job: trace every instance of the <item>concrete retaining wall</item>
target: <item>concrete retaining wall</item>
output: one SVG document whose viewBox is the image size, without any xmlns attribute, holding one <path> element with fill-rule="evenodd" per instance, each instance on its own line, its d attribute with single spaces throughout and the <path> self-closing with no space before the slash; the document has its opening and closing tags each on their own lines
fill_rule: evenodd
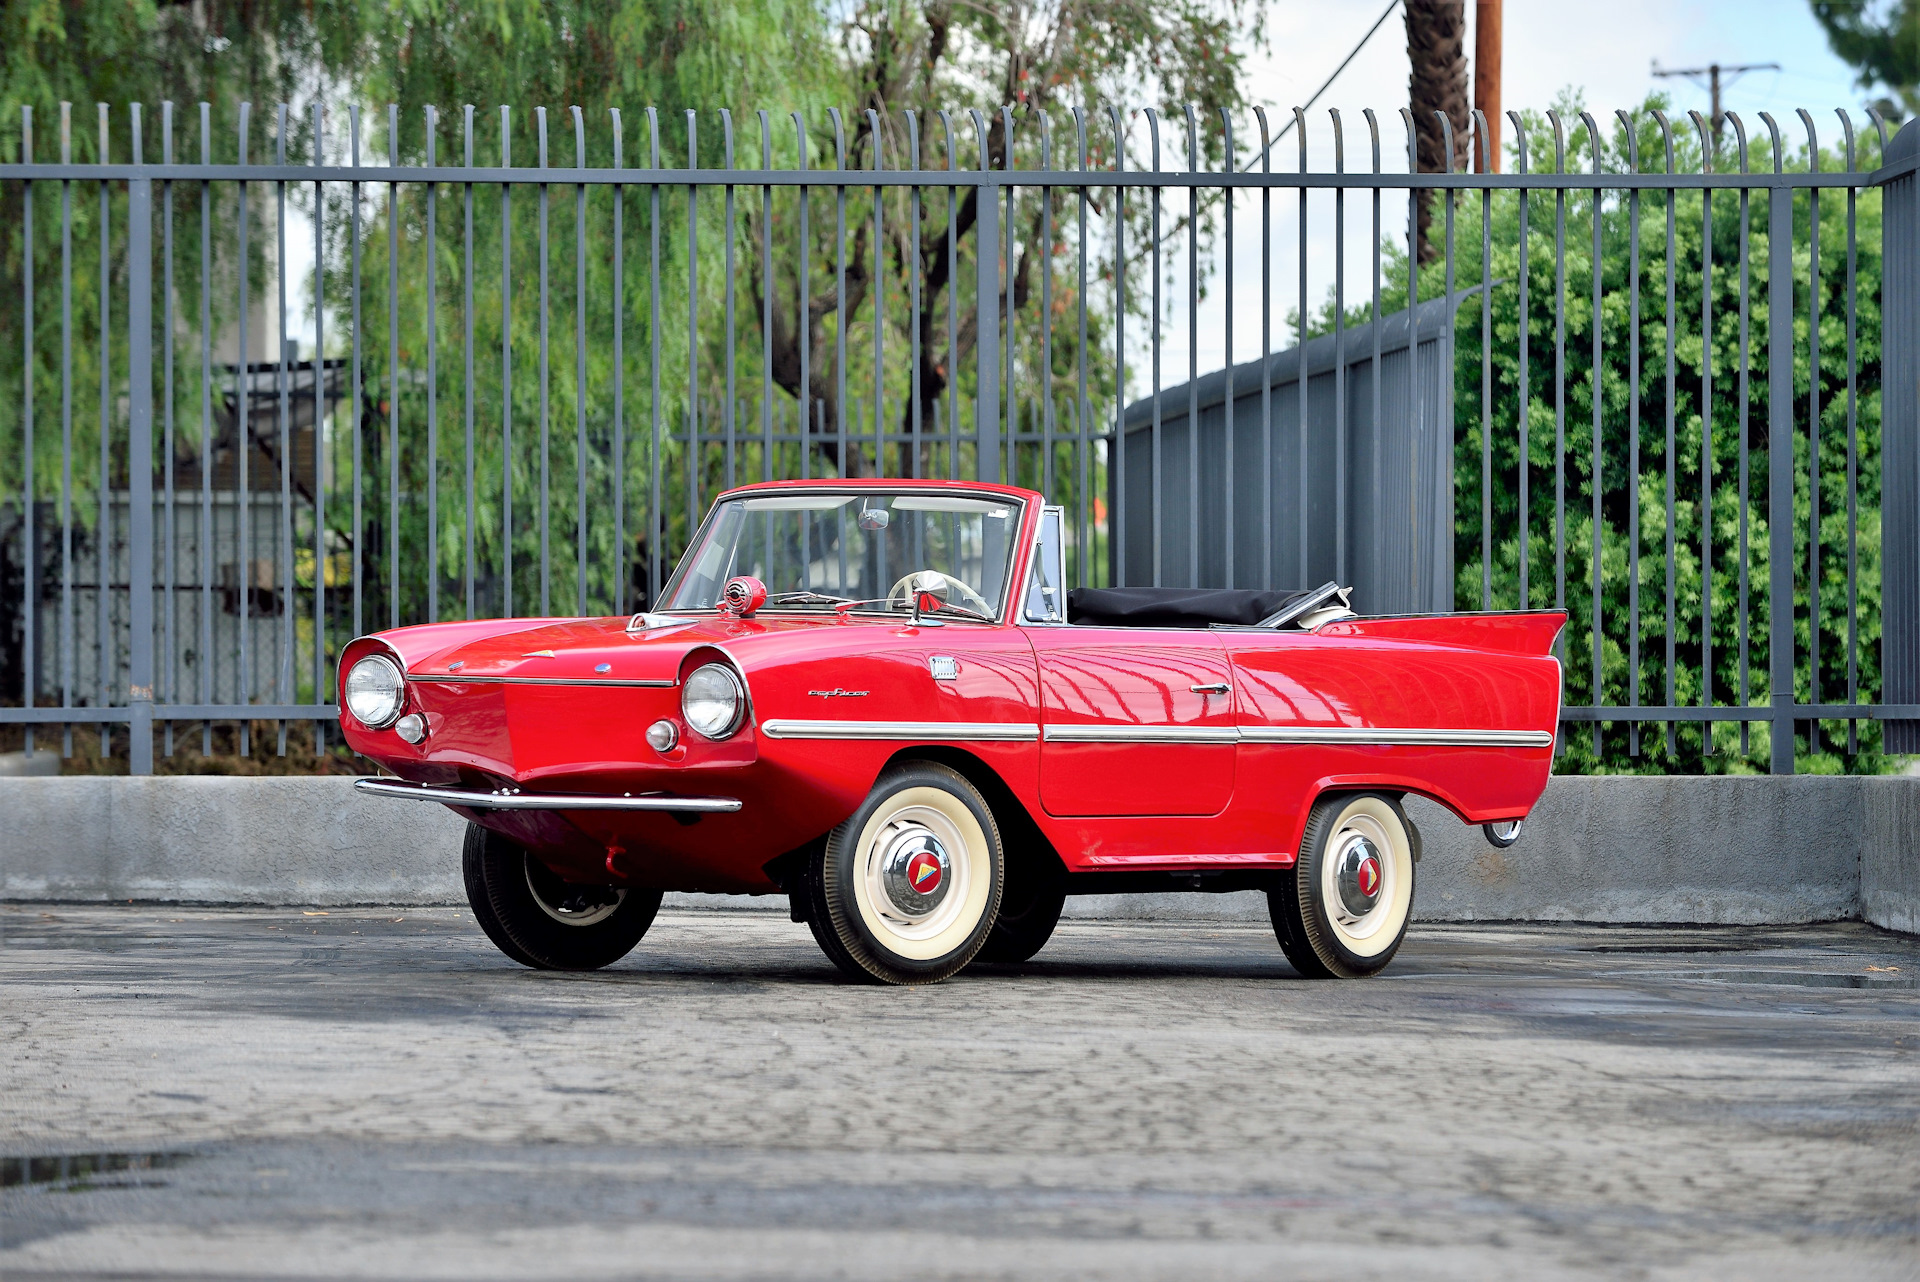
<svg viewBox="0 0 1920 1282">
<path fill-rule="evenodd" d="M 1415 801 L 1408 808 L 1425 838 L 1416 912 L 1422 919 L 1728 923 L 1784 923 L 1857 918 L 1920 934 L 1920 778 L 1554 778 L 1517 846 L 1500 852 L 1436 805 Z M 363 798 L 342 778 L 0 778 L 0 898 L 79 901 L 170 900 L 263 904 L 460 903 L 460 822 L 440 807 Z M 1070 915 L 1264 920 L 1265 898 L 1256 894 L 1093 896 L 1069 901 Z M 711 902 L 784 910 L 784 900 L 675 896 L 684 907 Z"/>
</svg>

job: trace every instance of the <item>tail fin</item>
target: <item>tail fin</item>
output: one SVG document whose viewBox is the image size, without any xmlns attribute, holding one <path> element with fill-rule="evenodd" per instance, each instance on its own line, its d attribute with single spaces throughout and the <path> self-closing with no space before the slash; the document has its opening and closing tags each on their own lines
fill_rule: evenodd
<svg viewBox="0 0 1920 1282">
<path fill-rule="evenodd" d="M 1567 620 L 1566 613 L 1556 610 L 1538 611 L 1346 619 L 1326 624 L 1317 630 L 1320 636 L 1348 636 L 1426 643 L 1525 655 L 1548 655 Z"/>
</svg>

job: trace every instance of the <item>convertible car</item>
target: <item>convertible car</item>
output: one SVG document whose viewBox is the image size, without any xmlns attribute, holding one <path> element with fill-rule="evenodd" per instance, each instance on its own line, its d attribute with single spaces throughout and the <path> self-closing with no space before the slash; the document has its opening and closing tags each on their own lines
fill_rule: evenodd
<svg viewBox="0 0 1920 1282">
<path fill-rule="evenodd" d="M 342 725 L 350 746 L 392 773 L 356 783 L 365 793 L 444 804 L 468 820 L 464 880 L 478 923 L 505 954 L 533 968 L 592 969 L 617 961 L 641 940 L 667 890 L 784 895 L 828 957 L 851 978 L 907 985 L 942 980 L 976 961 L 1023 962 L 1047 943 L 1069 894 L 1156 890 L 1264 890 L 1280 947 L 1302 976 L 1355 978 L 1385 968 L 1408 930 L 1422 845 L 1401 800 L 1418 793 L 1507 846 L 1546 786 L 1559 710 L 1558 612 L 1362 618 L 1337 583 L 1309 590 L 1065 589 L 1063 512 L 1030 490 L 981 483 L 851 480 L 751 485 L 720 495 L 653 609 L 629 617 L 489 620 L 401 628 L 353 640 L 341 657 Z"/>
</svg>

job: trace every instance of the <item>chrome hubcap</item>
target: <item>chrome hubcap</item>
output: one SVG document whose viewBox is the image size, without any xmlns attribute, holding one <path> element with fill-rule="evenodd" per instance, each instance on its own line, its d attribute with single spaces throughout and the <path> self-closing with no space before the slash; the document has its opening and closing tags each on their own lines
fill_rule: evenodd
<svg viewBox="0 0 1920 1282">
<path fill-rule="evenodd" d="M 1364 917 L 1378 903 L 1384 883 L 1384 863 L 1380 853 L 1366 836 L 1351 832 L 1336 854 L 1337 885 L 1341 901 L 1348 913 L 1355 918 Z"/>
<path fill-rule="evenodd" d="M 915 824 L 903 826 L 885 838 L 880 863 L 881 879 L 889 900 L 898 911 L 912 918 L 922 917 L 934 910 L 946 896 L 951 883 L 951 859 L 945 847 L 930 830 Z"/>
</svg>

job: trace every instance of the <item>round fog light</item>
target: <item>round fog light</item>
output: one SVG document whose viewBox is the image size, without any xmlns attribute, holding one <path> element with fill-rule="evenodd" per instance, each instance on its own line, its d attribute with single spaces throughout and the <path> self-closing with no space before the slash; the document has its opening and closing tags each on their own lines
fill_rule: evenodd
<svg viewBox="0 0 1920 1282">
<path fill-rule="evenodd" d="M 664 754 L 674 748 L 678 742 L 679 734 L 677 726 L 670 720 L 662 719 L 653 723 L 646 732 L 647 743 L 657 751 Z"/>
<path fill-rule="evenodd" d="M 401 717 L 393 726 L 397 735 L 410 744 L 417 745 L 427 737 L 427 723 L 421 714 L 415 713 Z"/>
</svg>

